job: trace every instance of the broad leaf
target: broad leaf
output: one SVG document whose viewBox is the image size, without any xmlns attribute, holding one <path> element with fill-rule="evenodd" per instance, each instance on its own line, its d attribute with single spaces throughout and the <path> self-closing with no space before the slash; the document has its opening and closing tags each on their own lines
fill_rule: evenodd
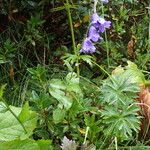
<svg viewBox="0 0 150 150">
<path fill-rule="evenodd" d="M 77 94 L 81 97 L 83 96 L 82 93 L 82 92 L 79 85 L 79 78 L 78 78 L 76 73 L 72 72 L 73 73 L 69 73 L 66 77 L 66 87 L 69 92 L 73 92 Z"/>
<path fill-rule="evenodd" d="M 5 142 L 0 142 L 0 150 L 53 150 L 53 147 L 51 145 L 51 141 L 47 140 L 42 140 L 36 141 L 28 139 L 24 140 L 16 140 Z"/>
<path fill-rule="evenodd" d="M 14 113 L 20 120 L 24 126 L 27 132 L 26 134 L 23 128 L 16 118 L 9 112 L 11 111 L 7 111 L 3 113 L 0 113 L 0 141 L 6 141 L 13 140 L 17 138 L 25 138 L 31 135 L 33 130 L 36 126 L 37 118 L 37 114 L 35 112 L 31 111 L 29 111 L 29 107 L 28 104 L 25 104 L 25 105 L 22 109 L 17 107 L 10 106 L 10 108 Z"/>
<path fill-rule="evenodd" d="M 55 109 L 53 112 L 53 119 L 55 124 L 56 122 L 56 124 L 61 122 L 61 120 L 62 122 L 65 116 L 65 111 L 62 109 Z"/>
<path fill-rule="evenodd" d="M 67 75 L 65 80 L 53 79 L 50 81 L 50 86 L 49 91 L 51 95 L 59 101 L 59 105 L 62 109 L 63 107 L 63 106 L 67 109 L 71 108 L 73 101 L 76 97 L 80 97 L 81 98 L 83 96 L 79 85 L 79 79 L 76 74 L 77 73 L 72 72 Z"/>
<path fill-rule="evenodd" d="M 66 96 L 66 93 L 65 92 L 58 89 L 49 89 L 50 94 L 59 101 L 60 105 L 60 107 L 64 107 L 63 106 L 67 109 L 69 109 L 72 105 L 72 99 L 70 97 Z"/>
</svg>

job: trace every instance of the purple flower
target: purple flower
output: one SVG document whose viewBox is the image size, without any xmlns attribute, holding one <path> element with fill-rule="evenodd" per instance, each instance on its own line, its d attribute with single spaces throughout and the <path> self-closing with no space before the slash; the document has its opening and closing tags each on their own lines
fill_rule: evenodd
<svg viewBox="0 0 150 150">
<path fill-rule="evenodd" d="M 100 35 L 96 28 L 93 26 L 91 26 L 89 30 L 88 38 L 94 42 L 98 42 L 97 41 L 102 39 L 102 37 L 100 37 Z"/>
<path fill-rule="evenodd" d="M 84 41 L 81 49 L 80 52 L 87 53 L 93 53 L 97 50 L 96 49 L 95 47 L 89 38 L 86 38 Z"/>
<path fill-rule="evenodd" d="M 69 140 L 66 136 L 63 138 L 62 145 L 60 146 L 62 150 L 76 150 L 77 148 L 77 143 L 76 145 L 75 141 Z"/>
<path fill-rule="evenodd" d="M 107 4 L 108 2 L 108 0 L 100 0 L 104 3 Z"/>
<path fill-rule="evenodd" d="M 105 29 L 110 27 L 111 23 L 110 21 L 106 21 L 104 18 L 100 17 L 99 17 L 97 13 L 94 13 L 91 18 L 91 24 L 99 31 L 97 32 L 102 32 L 102 34 L 105 30 Z"/>
</svg>

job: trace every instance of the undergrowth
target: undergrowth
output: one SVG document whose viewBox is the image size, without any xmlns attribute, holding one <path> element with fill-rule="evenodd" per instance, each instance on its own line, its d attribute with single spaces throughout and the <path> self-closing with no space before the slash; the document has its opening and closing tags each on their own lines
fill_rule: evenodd
<svg viewBox="0 0 150 150">
<path fill-rule="evenodd" d="M 150 5 L 149 1 L 135 0 L 116 0 L 112 1 L 104 0 L 70 0 L 34 1 L 30 0 L 22 1 L 6 1 L 1 1 L 0 10 L 0 19 L 3 20 L 0 24 L 0 111 L 0 150 L 20 149 L 41 150 L 78 150 L 101 150 L 106 149 L 115 150 L 128 149 L 135 150 L 150 149 L 150 144 L 149 140 L 150 132 L 149 124 L 150 104 Z"/>
</svg>

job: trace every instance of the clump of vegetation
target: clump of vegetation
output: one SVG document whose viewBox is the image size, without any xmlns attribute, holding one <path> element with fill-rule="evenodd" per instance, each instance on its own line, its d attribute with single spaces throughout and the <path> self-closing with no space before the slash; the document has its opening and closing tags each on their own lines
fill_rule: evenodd
<svg viewBox="0 0 150 150">
<path fill-rule="evenodd" d="M 0 149 L 5 150 L 13 149 L 50 150 L 74 150 L 119 149 L 149 149 L 150 124 L 149 120 L 150 112 L 150 25 L 149 21 L 150 15 L 149 1 L 127 0 L 126 1 L 118 0 L 111 1 L 105 0 L 85 0 L 81 1 L 75 0 L 31 1 L 33 0 L 19 1 L 13 1 L 2 1 L 0 7 L 0 17 L 3 21 L 0 25 L 0 84 Z"/>
</svg>

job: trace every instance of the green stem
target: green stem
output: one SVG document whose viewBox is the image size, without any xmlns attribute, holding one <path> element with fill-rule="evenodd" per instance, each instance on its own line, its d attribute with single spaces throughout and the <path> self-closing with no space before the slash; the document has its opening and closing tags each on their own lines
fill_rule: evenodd
<svg viewBox="0 0 150 150">
<path fill-rule="evenodd" d="M 70 27 L 72 39 L 73 48 L 75 55 L 76 53 L 76 49 L 75 38 L 74 34 L 73 23 L 70 10 L 70 5 L 68 0 L 66 0 L 67 7 L 66 7 L 68 15 L 68 16 Z"/>
<path fill-rule="evenodd" d="M 110 63 L 109 52 L 109 47 L 107 35 L 106 31 L 104 33 L 105 39 L 106 49 L 107 57 L 107 61 L 108 69 L 110 67 Z M 104 18 L 104 12 L 103 5 L 103 1 L 102 4 L 102 14 Z"/>
<path fill-rule="evenodd" d="M 66 0 L 66 5 L 67 3 L 66 7 L 66 11 L 67 9 L 68 16 L 70 27 L 71 32 L 72 42 L 73 46 L 74 54 L 78 56 L 78 54 L 76 50 L 75 36 L 74 34 L 73 23 L 70 9 L 70 5 L 68 0 Z M 77 72 L 78 78 L 80 73 L 79 65 L 79 61 L 77 58 L 76 65 Z"/>
<path fill-rule="evenodd" d="M 12 115 L 13 115 L 22 127 L 25 133 L 27 133 L 27 130 L 26 130 L 24 125 L 23 124 L 13 111 L 11 109 L 7 103 L 3 98 L 1 98 L 3 102 Z"/>
<path fill-rule="evenodd" d="M 87 143 L 86 142 L 86 141 L 88 134 L 89 130 L 89 126 L 88 128 L 87 126 L 85 136 L 83 144 Z"/>
<path fill-rule="evenodd" d="M 146 80 L 144 83 L 144 85 L 149 86 L 150 86 L 150 80 Z"/>
<path fill-rule="evenodd" d="M 148 55 L 150 52 L 150 3 L 149 5 L 148 11 L 149 17 L 149 33 L 148 46 Z"/>
<path fill-rule="evenodd" d="M 103 67 L 96 63 L 97 62 L 92 61 L 93 63 L 94 64 L 100 68 L 100 70 L 101 70 L 106 74 L 107 74 L 111 81 L 115 82 L 117 84 L 119 83 L 113 78 L 112 77 Z"/>
<path fill-rule="evenodd" d="M 111 78 L 111 76 L 103 67 L 96 63 L 97 62 L 92 61 L 93 63 L 94 64 L 100 68 L 100 70 L 101 70 Z"/>
<path fill-rule="evenodd" d="M 94 83 L 88 79 L 82 76 L 79 77 L 86 81 L 90 83 L 96 88 L 99 90 L 101 90 L 101 88 L 99 87 Z"/>
<path fill-rule="evenodd" d="M 149 61 L 150 57 L 150 5 L 149 3 L 148 12 L 149 21 L 149 25 L 148 29 L 149 27 L 148 36 L 148 42 L 147 51 L 146 58 L 143 60 L 142 67 L 146 65 L 146 63 Z"/>
</svg>

